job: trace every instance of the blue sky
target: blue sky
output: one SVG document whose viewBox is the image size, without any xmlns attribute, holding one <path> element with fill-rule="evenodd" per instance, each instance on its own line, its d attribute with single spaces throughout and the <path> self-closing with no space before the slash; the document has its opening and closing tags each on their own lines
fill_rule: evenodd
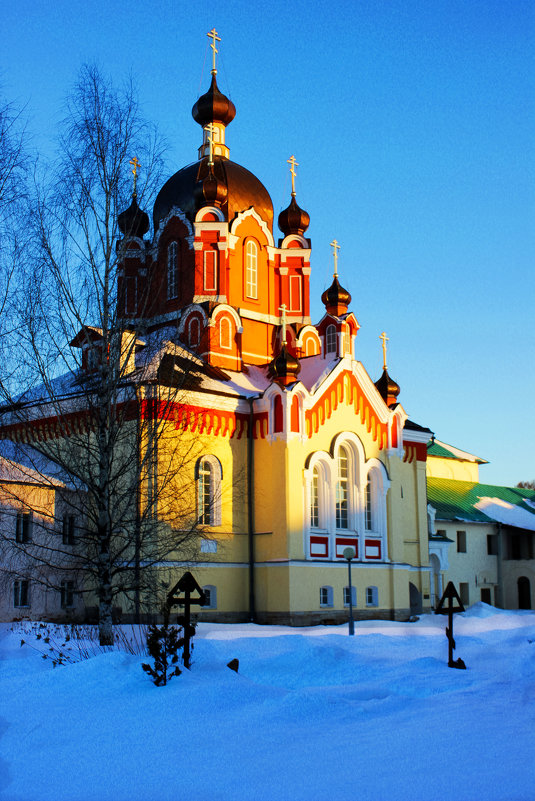
<svg viewBox="0 0 535 801">
<path fill-rule="evenodd" d="M 169 143 L 169 174 L 195 159 L 201 131 L 189 114 L 195 99 L 208 87 L 210 62 L 206 32 L 215 26 L 221 37 L 218 78 L 221 89 L 232 97 L 238 112 L 226 135 L 232 158 L 257 174 L 271 194 L 276 214 L 288 204 L 290 188 L 287 160 L 294 153 L 298 161 L 297 200 L 311 215 L 313 319 L 322 316 L 320 294 L 333 275 L 329 241 L 340 241 L 339 278 L 353 296 L 352 308 L 362 326 L 357 339 L 357 356 L 376 380 L 382 369 L 380 334 L 385 329 L 389 337 L 388 370 L 401 386 L 400 399 L 412 419 L 433 429 L 437 437 L 489 460 L 480 477 L 488 483 L 509 484 L 535 477 L 534 373 L 535 239 L 535 3 L 522 0 L 341 1 L 334 3 L 229 0 L 221 4 L 131 0 L 128 4 L 71 0 L 3 0 L 0 78 L 5 96 L 26 107 L 35 147 L 50 153 L 65 98 L 83 62 L 95 62 L 118 82 L 133 72 L 145 114 L 155 122 Z"/>
</svg>

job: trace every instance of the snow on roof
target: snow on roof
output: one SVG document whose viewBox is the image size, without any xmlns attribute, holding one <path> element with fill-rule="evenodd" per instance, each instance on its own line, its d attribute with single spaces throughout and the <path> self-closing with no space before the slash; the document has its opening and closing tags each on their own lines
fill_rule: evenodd
<svg viewBox="0 0 535 801">
<path fill-rule="evenodd" d="M 443 442 L 435 438 L 435 439 L 428 444 L 428 456 L 433 456 L 443 458 L 447 458 L 456 459 L 462 461 L 468 461 L 480 464 L 488 464 L 487 460 L 481 458 Z"/>
<path fill-rule="evenodd" d="M 495 522 L 535 532 L 535 491 L 516 487 L 504 487 L 450 479 L 427 477 L 427 491 L 429 504 L 436 509 L 436 520 L 452 520 L 470 522 Z"/>
<path fill-rule="evenodd" d="M 35 484 L 59 488 L 66 488 L 65 477 L 61 475 L 59 467 L 45 456 L 29 446 L 16 444 L 7 440 L 1 440 L 0 445 L 0 482 Z"/>
</svg>

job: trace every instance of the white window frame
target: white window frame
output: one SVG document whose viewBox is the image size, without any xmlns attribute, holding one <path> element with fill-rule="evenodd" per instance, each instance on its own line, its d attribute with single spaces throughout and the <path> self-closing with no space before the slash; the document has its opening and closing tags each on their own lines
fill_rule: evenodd
<svg viewBox="0 0 535 801">
<path fill-rule="evenodd" d="M 221 498 L 222 470 L 220 462 L 215 456 L 205 455 L 198 460 L 196 467 L 197 497 L 197 520 L 201 526 L 213 527 L 221 525 Z"/>
<path fill-rule="evenodd" d="M 333 607 L 334 603 L 333 596 L 333 590 L 332 586 L 325 585 L 320 587 L 320 603 L 319 601 L 320 608 L 329 608 Z"/>
<path fill-rule="evenodd" d="M 75 589 L 75 581 L 67 579 L 61 581 L 60 590 L 60 604 L 62 609 L 66 609 L 73 608 L 75 605 L 74 599 Z"/>
<path fill-rule="evenodd" d="M 245 247 L 245 294 L 247 298 L 258 300 L 258 243 L 253 239 L 247 239 Z"/>
<path fill-rule="evenodd" d="M 13 586 L 13 604 L 14 608 L 25 608 L 30 606 L 30 584 L 29 580 L 20 579 L 22 580 L 15 580 Z"/>
<path fill-rule="evenodd" d="M 343 586 L 343 606 L 348 608 L 350 604 L 349 603 L 349 586 Z M 351 585 L 351 594 L 352 606 L 354 609 L 357 605 L 357 589 L 355 585 Z"/>
<path fill-rule="evenodd" d="M 326 329 L 325 334 L 325 353 L 328 354 L 337 352 L 337 335 L 336 328 L 334 324 L 329 324 Z"/>
<path fill-rule="evenodd" d="M 341 444 L 337 454 L 337 474 L 335 504 L 335 526 L 337 531 L 348 531 L 350 528 L 350 482 L 351 475 L 350 462 L 351 457 L 347 447 Z M 345 515 L 342 514 L 344 500 L 345 502 Z M 345 521 L 345 525 L 341 524 Z"/>
<path fill-rule="evenodd" d="M 204 605 L 201 609 L 217 609 L 217 589 L 215 585 L 206 585 L 202 587 L 203 592 L 206 593 L 207 598 L 209 602 Z"/>
<path fill-rule="evenodd" d="M 379 605 L 378 598 L 378 590 L 377 586 L 368 586 L 366 589 L 366 607 L 376 607 Z"/>
<path fill-rule="evenodd" d="M 175 241 L 169 243 L 167 251 L 167 299 L 170 300 L 178 298 L 178 243 Z"/>
<path fill-rule="evenodd" d="M 16 517 L 16 522 L 15 539 L 17 543 L 22 544 L 32 542 L 33 515 L 32 512 L 28 512 L 18 511 Z"/>
</svg>

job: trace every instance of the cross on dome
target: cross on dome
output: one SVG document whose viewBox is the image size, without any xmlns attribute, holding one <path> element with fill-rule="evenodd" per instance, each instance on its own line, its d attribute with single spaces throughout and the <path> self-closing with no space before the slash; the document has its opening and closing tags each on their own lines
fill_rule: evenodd
<svg viewBox="0 0 535 801">
<path fill-rule="evenodd" d="M 337 264 L 338 260 L 338 255 L 337 251 L 340 250 L 340 246 L 335 238 L 330 244 L 330 245 L 333 249 L 334 265 L 334 277 L 338 277 L 338 268 Z"/>
<path fill-rule="evenodd" d="M 379 337 L 380 340 L 382 340 L 383 358 L 383 369 L 386 370 L 387 368 L 387 347 L 386 343 L 390 340 L 389 339 L 384 331 Z"/>
<path fill-rule="evenodd" d="M 213 143 L 214 139 L 213 134 L 215 126 L 211 121 L 206 127 L 207 133 L 207 138 L 209 145 L 209 158 L 208 165 L 212 167 L 214 163 L 213 160 Z"/>
<path fill-rule="evenodd" d="M 216 42 L 220 42 L 221 38 L 219 37 L 215 28 L 214 28 L 206 35 L 213 40 L 210 45 L 212 49 L 213 53 L 212 59 L 213 61 L 211 73 L 213 75 L 217 74 L 216 63 L 216 55 L 218 52 L 216 45 Z"/>
<path fill-rule="evenodd" d="M 130 165 L 132 165 L 132 172 L 134 177 L 133 184 L 133 195 L 137 195 L 137 169 L 141 166 L 136 156 L 134 156 L 129 162 Z"/>
<path fill-rule="evenodd" d="M 295 167 L 299 165 L 296 160 L 293 154 L 287 161 L 288 164 L 290 164 L 290 171 L 292 178 L 291 177 L 292 185 L 292 189 L 291 193 L 295 198 L 295 182 L 296 172 Z"/>
</svg>

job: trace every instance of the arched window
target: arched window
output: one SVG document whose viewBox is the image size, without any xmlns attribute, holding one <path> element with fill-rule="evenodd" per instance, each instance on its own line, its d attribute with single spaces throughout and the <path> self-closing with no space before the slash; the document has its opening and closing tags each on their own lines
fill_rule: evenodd
<svg viewBox="0 0 535 801">
<path fill-rule="evenodd" d="M 325 351 L 327 353 L 336 353 L 337 348 L 336 345 L 336 341 L 337 335 L 335 326 L 331 324 L 326 328 Z"/>
<path fill-rule="evenodd" d="M 194 346 L 198 345 L 200 341 L 200 322 L 197 317 L 193 317 L 189 322 L 188 333 L 188 337 L 189 345 Z"/>
<path fill-rule="evenodd" d="M 348 529 L 348 496 L 349 492 L 348 483 L 348 474 L 349 470 L 348 459 L 348 454 L 345 448 L 340 447 L 338 455 L 338 475 L 336 489 L 336 529 Z"/>
<path fill-rule="evenodd" d="M 300 428 L 300 423 L 299 419 L 300 413 L 299 403 L 299 399 L 296 394 L 292 400 L 291 411 L 291 432 L 299 432 Z"/>
<path fill-rule="evenodd" d="M 373 518 L 373 510 L 372 487 L 371 482 L 369 479 L 365 488 L 365 527 L 366 531 L 374 531 Z"/>
<path fill-rule="evenodd" d="M 273 401 L 273 432 L 276 433 L 282 432 L 284 429 L 284 424 L 283 409 L 282 400 L 280 396 L 276 395 Z"/>
<path fill-rule="evenodd" d="M 258 245 L 254 240 L 248 239 L 246 243 L 245 256 L 245 294 L 247 298 L 258 299 Z"/>
<path fill-rule="evenodd" d="M 319 528 L 320 515 L 319 502 L 319 472 L 317 467 L 314 467 L 312 477 L 310 495 L 310 528 Z"/>
<path fill-rule="evenodd" d="M 178 247 L 177 242 L 171 242 L 168 247 L 167 256 L 167 299 L 170 300 L 178 297 Z"/>
<path fill-rule="evenodd" d="M 220 347 L 228 349 L 231 348 L 231 341 L 232 329 L 230 320 L 226 317 L 222 317 L 220 321 L 219 329 L 220 335 Z"/>
<path fill-rule="evenodd" d="M 312 337 L 308 337 L 306 341 L 306 356 L 309 356 L 316 355 L 316 348 L 315 343 Z"/>
<path fill-rule="evenodd" d="M 218 460 L 213 456 L 205 456 L 198 461 L 196 473 L 197 485 L 197 500 L 198 514 L 197 518 L 200 525 L 211 526 L 221 525 L 221 483 L 222 475 L 221 466 Z"/>
</svg>

